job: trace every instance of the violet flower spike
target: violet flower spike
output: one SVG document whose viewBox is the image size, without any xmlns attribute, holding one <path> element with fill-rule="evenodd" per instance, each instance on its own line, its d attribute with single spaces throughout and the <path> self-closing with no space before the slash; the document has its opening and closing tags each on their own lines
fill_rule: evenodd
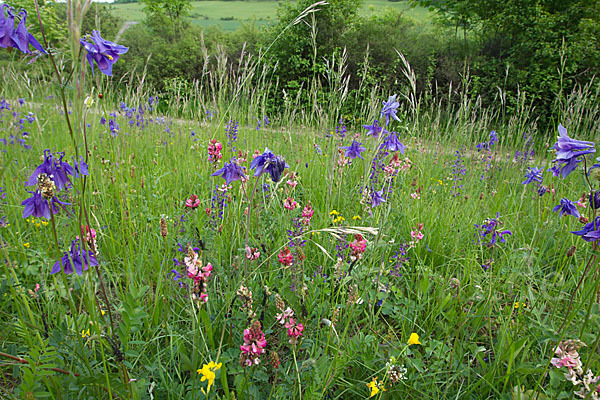
<svg viewBox="0 0 600 400">
<path fill-rule="evenodd" d="M 580 214 L 577 208 L 573 202 L 568 199 L 564 198 L 560 200 L 560 204 L 554 207 L 553 210 L 555 212 L 560 211 L 560 215 L 558 216 L 562 217 L 565 214 L 575 216 L 573 217 L 579 218 Z"/>
</svg>

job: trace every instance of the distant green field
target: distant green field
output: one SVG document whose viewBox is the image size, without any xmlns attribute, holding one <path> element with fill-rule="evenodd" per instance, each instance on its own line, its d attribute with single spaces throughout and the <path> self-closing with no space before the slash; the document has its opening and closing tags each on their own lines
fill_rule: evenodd
<svg viewBox="0 0 600 400">
<path fill-rule="evenodd" d="M 192 9 L 190 15 L 192 24 L 205 27 L 219 25 L 224 31 L 231 31 L 237 29 L 241 22 L 255 20 L 257 24 L 268 24 L 276 19 L 277 1 L 262 1 L 250 0 L 248 1 L 196 1 L 192 3 Z M 361 12 L 364 15 L 378 13 L 388 7 L 401 11 L 418 21 L 426 21 L 430 16 L 429 10 L 421 7 L 412 8 L 408 2 L 392 2 L 385 0 L 366 0 Z M 137 3 L 117 4 L 113 5 L 114 14 L 119 16 L 128 21 L 142 21 L 145 17 L 142 4 Z"/>
</svg>

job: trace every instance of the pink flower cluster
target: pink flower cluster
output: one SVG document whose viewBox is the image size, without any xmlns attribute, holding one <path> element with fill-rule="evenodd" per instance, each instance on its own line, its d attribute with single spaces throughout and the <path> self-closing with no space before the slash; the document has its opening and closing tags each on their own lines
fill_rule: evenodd
<svg viewBox="0 0 600 400">
<path fill-rule="evenodd" d="M 257 260 L 259 258 L 260 254 L 260 253 L 257 248 L 246 246 L 245 250 L 246 252 L 246 258 L 251 261 Z"/>
<path fill-rule="evenodd" d="M 352 252 L 352 256 L 360 258 L 360 257 L 364 252 L 366 248 L 367 243 L 365 239 L 359 234 L 355 234 L 355 239 L 353 242 L 349 243 L 349 247 L 351 248 Z"/>
<path fill-rule="evenodd" d="M 412 161 L 408 158 L 404 158 L 402 161 L 399 157 L 399 153 L 395 153 L 387 166 L 383 167 L 385 172 L 388 176 L 394 176 L 401 172 L 405 172 L 409 170 L 412 166 Z"/>
<path fill-rule="evenodd" d="M 423 228 L 423 224 L 421 223 L 419 223 L 415 229 L 413 226 L 413 230 L 411 232 L 411 236 L 414 240 L 413 244 L 423 239 L 424 237 L 423 233 L 422 232 Z"/>
<path fill-rule="evenodd" d="M 265 353 L 265 349 L 267 344 L 261 325 L 259 321 L 254 321 L 251 327 L 244 330 L 243 338 L 244 340 L 244 344 L 240 346 L 241 353 L 240 356 L 240 364 L 245 367 L 259 364 L 261 354 Z"/>
<path fill-rule="evenodd" d="M 84 225 L 86 226 L 81 226 L 81 231 L 82 235 L 85 235 L 86 239 L 86 243 L 88 247 L 88 250 L 92 251 L 95 254 L 97 254 L 96 239 L 96 231 L 92 228 L 88 227 L 90 226 Z M 76 236 L 76 239 L 79 239 L 79 236 Z"/>
<path fill-rule="evenodd" d="M 286 209 L 291 211 L 295 209 L 297 205 L 297 203 L 293 198 L 289 197 L 288 198 L 284 200 L 284 206 Z"/>
<path fill-rule="evenodd" d="M 314 211 L 310 202 L 310 200 L 307 205 L 304 208 L 302 214 L 303 219 L 302 221 L 304 225 L 309 225 L 314 213 Z"/>
<path fill-rule="evenodd" d="M 286 246 L 278 255 L 279 261 L 282 265 L 287 266 L 291 266 L 294 259 L 293 255 L 291 253 L 290 249 Z"/>
<path fill-rule="evenodd" d="M 284 324 L 287 329 L 287 333 L 289 338 L 289 344 L 296 345 L 299 337 L 302 336 L 302 331 L 303 333 L 304 328 L 303 324 L 297 322 L 297 319 L 289 318 L 288 322 Z"/>
<path fill-rule="evenodd" d="M 203 266 L 202 262 L 197 253 L 190 249 L 187 256 L 184 259 L 184 263 L 187 269 L 188 277 L 194 281 L 192 289 L 192 298 L 206 304 L 208 299 L 207 288 L 207 281 L 212 272 L 213 266 L 209 263 L 205 266 Z"/>
<path fill-rule="evenodd" d="M 200 201 L 197 195 L 193 194 L 186 200 L 185 206 L 188 208 L 192 209 L 196 209 L 200 205 Z"/>
<path fill-rule="evenodd" d="M 568 340 L 560 343 L 555 350 L 556 357 L 551 359 L 552 365 L 557 368 L 567 368 L 567 373 L 564 374 L 565 378 L 575 386 L 580 385 L 580 390 L 573 393 L 578 397 L 582 398 L 598 400 L 600 395 L 600 386 L 598 383 L 600 376 L 595 376 L 590 369 L 584 374 L 582 362 L 578 353 L 578 349 L 586 344 L 578 340 Z"/>
<path fill-rule="evenodd" d="M 216 164 L 222 157 L 221 151 L 222 147 L 222 144 L 215 139 L 211 139 L 209 145 L 208 144 L 209 161 L 212 162 L 216 165 Z"/>
</svg>

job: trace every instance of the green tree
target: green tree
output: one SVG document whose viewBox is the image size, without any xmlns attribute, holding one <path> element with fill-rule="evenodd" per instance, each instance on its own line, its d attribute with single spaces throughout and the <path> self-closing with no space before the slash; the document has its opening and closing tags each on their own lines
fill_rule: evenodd
<svg viewBox="0 0 600 400">
<path fill-rule="evenodd" d="M 176 40 L 180 37 L 184 27 L 184 17 L 186 17 L 191 9 L 191 0 L 141 0 L 145 6 L 144 9 L 147 15 L 146 23 L 150 27 L 157 33 L 171 36 L 172 41 Z"/>
</svg>

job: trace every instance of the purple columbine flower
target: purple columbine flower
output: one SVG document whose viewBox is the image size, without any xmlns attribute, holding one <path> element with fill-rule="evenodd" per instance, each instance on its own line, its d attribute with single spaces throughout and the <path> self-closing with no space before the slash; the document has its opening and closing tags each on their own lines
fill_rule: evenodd
<svg viewBox="0 0 600 400">
<path fill-rule="evenodd" d="M 50 206 L 47 200 L 42 196 L 40 192 L 36 190 L 35 192 L 27 191 L 33 195 L 21 203 L 21 205 L 25 206 L 23 213 L 23 218 L 28 218 L 26 217 L 32 216 L 36 218 L 42 218 L 51 219 Z M 52 212 L 55 214 L 59 212 L 61 207 L 64 208 L 64 206 L 70 204 L 68 203 L 62 202 L 55 197 L 51 199 Z"/>
<path fill-rule="evenodd" d="M 360 158 L 364 160 L 364 158 L 360 154 L 366 150 L 362 145 L 363 144 L 354 140 L 351 146 L 344 146 L 340 148 L 345 150 L 345 156 L 351 159 Z"/>
<path fill-rule="evenodd" d="M 386 125 L 390 124 L 389 123 L 390 117 L 399 122 L 401 121 L 396 115 L 399 104 L 396 100 L 397 95 L 393 95 L 388 98 L 387 102 L 383 100 L 383 107 L 381 111 L 381 115 L 386 117 Z"/>
<path fill-rule="evenodd" d="M 556 157 L 552 162 L 556 164 L 553 170 L 555 176 L 561 175 L 564 179 L 573 171 L 577 168 L 578 164 L 582 161 L 580 157 L 595 152 L 594 143 L 587 141 L 581 141 L 573 139 L 568 136 L 566 128 L 559 124 L 559 134 L 558 139 L 553 148 L 556 150 Z"/>
<path fill-rule="evenodd" d="M 385 202 L 386 201 L 383 195 L 384 190 L 383 189 L 379 191 L 372 191 L 371 198 L 371 207 L 375 207 Z"/>
<path fill-rule="evenodd" d="M 379 126 L 378 121 L 379 120 L 374 120 L 373 124 L 371 125 L 363 125 L 363 128 L 367 129 L 367 133 L 365 133 L 369 136 L 373 136 L 375 138 L 377 138 L 381 132 L 386 130 L 384 128 Z"/>
<path fill-rule="evenodd" d="M 254 176 L 258 177 L 265 172 L 269 173 L 273 182 L 278 182 L 285 168 L 289 168 L 289 165 L 285 161 L 285 159 L 281 156 L 276 156 L 267 147 L 261 155 L 256 157 L 251 163 L 250 168 L 255 170 Z"/>
<path fill-rule="evenodd" d="M 525 185 L 532 183 L 534 181 L 541 183 L 543 182 L 543 169 L 540 169 L 536 167 L 532 167 L 534 168 L 528 168 L 528 169 L 525 175 L 526 180 L 521 183 Z"/>
<path fill-rule="evenodd" d="M 385 148 L 389 151 L 393 152 L 398 151 L 403 154 L 404 154 L 405 150 L 405 147 L 399 140 L 396 132 L 390 132 L 388 136 L 384 141 L 381 146 L 382 149 Z"/>
<path fill-rule="evenodd" d="M 101 72 L 108 76 L 112 76 L 112 65 L 118 60 L 120 55 L 124 54 L 128 51 L 127 47 L 119 45 L 104 39 L 100 35 L 99 31 L 93 30 L 93 33 L 91 37 L 86 37 L 87 41 L 83 39 L 80 39 L 80 43 L 87 51 L 87 59 L 91 67 L 93 74 L 94 72 L 94 60 Z"/>
<path fill-rule="evenodd" d="M 26 24 L 27 12 L 23 8 L 19 13 L 21 19 L 16 29 L 14 27 L 15 14 L 13 13 L 14 9 L 6 4 L 2 4 L 0 8 L 0 47 L 5 48 L 15 48 L 26 54 L 30 54 L 31 52 L 29 48 L 30 45 L 42 53 L 47 54 L 47 53 L 36 39 L 27 31 Z"/>
<path fill-rule="evenodd" d="M 600 207 L 600 191 L 591 191 L 589 197 L 589 203 L 591 208 L 594 209 L 599 209 Z"/>
<path fill-rule="evenodd" d="M 222 176 L 225 180 L 227 185 L 234 181 L 236 181 L 246 177 L 243 172 L 241 168 L 237 163 L 237 160 L 233 159 L 226 163 L 225 163 L 224 167 L 216 171 L 210 176 Z"/>
<path fill-rule="evenodd" d="M 599 241 L 600 239 L 600 216 L 597 216 L 594 221 L 587 224 L 579 231 L 572 231 L 572 233 L 576 235 L 581 236 L 583 240 L 590 242 Z"/>
<path fill-rule="evenodd" d="M 475 235 L 477 238 L 478 244 L 485 240 L 489 239 L 490 241 L 487 243 L 482 243 L 487 246 L 491 247 L 497 245 L 498 241 L 503 243 L 507 240 L 503 237 L 506 235 L 512 235 L 512 231 L 508 230 L 499 231 L 499 229 L 502 225 L 502 223 L 499 219 L 499 213 L 497 213 L 497 217 L 487 219 L 482 225 L 475 224 L 477 231 Z"/>
<path fill-rule="evenodd" d="M 575 216 L 573 217 L 579 218 L 580 216 L 579 212 L 578 212 L 577 208 L 573 202 L 565 198 L 561 199 L 560 204 L 554 207 L 553 210 L 555 212 L 560 211 L 560 217 L 561 217 L 565 214 Z"/>
<path fill-rule="evenodd" d="M 55 263 L 51 271 L 51 274 L 56 274 L 62 270 L 65 274 L 71 274 L 75 271 L 78 275 L 82 275 L 84 270 L 87 270 L 89 266 L 99 266 L 98 262 L 93 252 L 88 250 L 83 250 L 81 242 L 77 239 L 72 242 L 70 250 L 63 255 L 60 260 Z"/>
<path fill-rule="evenodd" d="M 56 153 L 61 156 L 57 161 L 50 151 L 47 148 L 44 152 L 44 162 L 36 168 L 25 185 L 28 186 L 33 186 L 38 184 L 38 176 L 41 174 L 46 174 L 53 180 L 58 190 L 61 190 L 69 185 L 69 180 L 66 175 L 73 175 L 73 168 L 67 163 L 62 161 L 65 153 Z M 87 173 L 87 166 L 84 162 L 81 168 L 81 173 L 84 173 L 83 165 L 85 165 L 85 170 Z"/>
</svg>

